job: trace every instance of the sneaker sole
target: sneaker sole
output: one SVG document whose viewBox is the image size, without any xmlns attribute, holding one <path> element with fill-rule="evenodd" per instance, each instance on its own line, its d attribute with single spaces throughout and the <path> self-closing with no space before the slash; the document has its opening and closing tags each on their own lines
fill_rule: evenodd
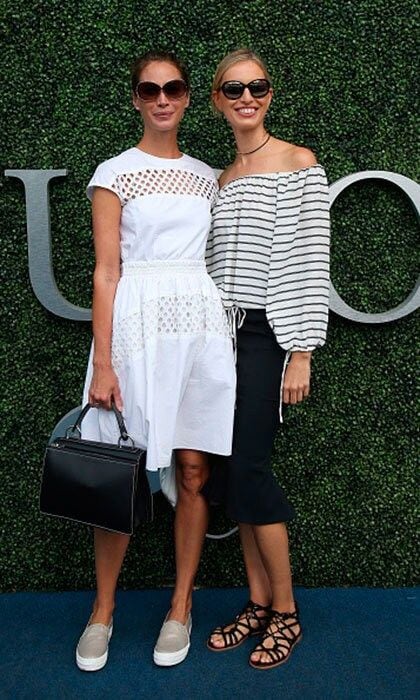
<svg viewBox="0 0 420 700">
<path fill-rule="evenodd" d="M 79 656 L 76 651 L 76 663 L 79 669 L 85 671 L 96 671 L 102 669 L 105 665 L 107 661 L 108 656 L 108 652 L 105 652 L 101 657 L 90 659 Z"/>
<path fill-rule="evenodd" d="M 167 653 L 154 651 L 153 658 L 155 664 L 159 666 L 163 666 L 167 667 L 175 665 L 181 663 L 186 657 L 190 647 L 190 643 L 187 646 L 180 650 L 176 652 Z"/>
<path fill-rule="evenodd" d="M 83 671 L 96 671 L 102 669 L 106 665 L 108 657 L 108 649 L 101 657 L 91 658 L 87 658 L 79 656 L 76 648 L 76 663 L 79 669 Z M 108 643 L 111 638 L 113 630 L 113 628 L 111 627 L 108 634 Z"/>
</svg>

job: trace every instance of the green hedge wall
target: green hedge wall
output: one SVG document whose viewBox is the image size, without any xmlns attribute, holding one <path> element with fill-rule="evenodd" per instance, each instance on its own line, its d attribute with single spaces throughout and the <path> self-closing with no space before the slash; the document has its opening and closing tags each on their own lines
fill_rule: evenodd
<svg viewBox="0 0 420 700">
<path fill-rule="evenodd" d="M 69 300 L 84 307 L 90 304 L 92 260 L 89 205 L 83 190 L 97 163 L 138 142 L 140 127 L 129 96 L 129 65 L 135 56 L 152 47 L 175 49 L 192 69 L 193 101 L 182 127 L 181 148 L 219 168 L 225 166 L 233 154 L 231 132 L 210 112 L 209 91 L 214 67 L 227 50 L 249 44 L 266 58 L 277 90 L 267 126 L 276 136 L 313 147 L 332 180 L 363 169 L 391 170 L 416 179 L 415 3 L 410 1 L 368 0 L 232 0 L 186 2 L 91 0 L 87 2 L 0 0 L 0 28 L 2 37 L 1 148 L 5 168 L 68 168 L 68 178 L 53 182 L 51 193 L 54 267 L 58 285 Z M 315 353 L 312 396 L 305 404 L 288 410 L 274 458 L 276 472 L 299 514 L 290 528 L 295 582 L 307 585 L 411 585 L 414 581 L 415 315 L 381 326 L 359 325 L 332 315 L 327 346 Z M 36 300 L 29 284 L 23 187 L 19 182 L 2 176 L 0 181 L 2 210 L 2 392 L 0 508 L 1 527 L 0 572 L 2 590 L 86 588 L 95 585 L 91 540 L 89 530 L 38 515 L 38 494 L 43 448 L 53 426 L 62 415 L 79 404 L 90 339 L 89 325 L 54 318 Z M 415 255 L 416 221 L 407 200 L 392 186 L 370 182 L 348 188 L 332 209 L 332 277 L 339 292 L 353 307 L 370 312 L 385 310 L 401 302 L 415 283 L 417 270 Z M 170 509 L 160 495 L 156 497 L 156 521 L 135 534 L 121 578 L 122 586 L 141 587 L 170 584 L 174 577 Z M 236 535 L 220 542 L 207 541 L 198 577 L 198 585 L 240 585 L 245 579 Z M 211 527 L 223 530 L 228 524 L 217 518 Z"/>
</svg>

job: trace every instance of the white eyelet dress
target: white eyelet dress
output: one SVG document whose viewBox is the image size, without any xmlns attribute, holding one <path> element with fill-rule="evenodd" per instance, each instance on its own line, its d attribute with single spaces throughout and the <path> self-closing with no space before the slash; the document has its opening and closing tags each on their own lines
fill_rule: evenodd
<svg viewBox="0 0 420 700">
<path fill-rule="evenodd" d="M 137 445 L 147 449 L 147 469 L 153 471 L 170 467 L 173 449 L 185 448 L 223 455 L 231 454 L 236 379 L 232 345 L 226 316 L 217 288 L 207 273 L 204 260 L 206 242 L 211 221 L 211 206 L 217 194 L 217 183 L 213 170 L 200 161 L 185 155 L 178 159 L 164 159 L 149 155 L 134 147 L 99 165 L 86 190 L 90 199 L 95 187 L 108 189 L 117 194 L 122 207 L 120 228 L 121 244 L 121 275 L 114 300 L 112 330 L 112 364 L 118 377 L 124 405 L 123 412 L 128 432 Z M 82 425 L 82 436 L 87 439 L 116 442 L 119 435 L 114 413 L 99 409 L 89 411 Z M 87 402 L 92 373 L 92 344 L 84 391 L 84 402 Z"/>
</svg>

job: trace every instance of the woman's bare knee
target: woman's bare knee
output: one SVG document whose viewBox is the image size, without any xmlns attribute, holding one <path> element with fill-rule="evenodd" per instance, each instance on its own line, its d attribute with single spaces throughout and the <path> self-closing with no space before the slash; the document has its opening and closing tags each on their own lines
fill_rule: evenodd
<svg viewBox="0 0 420 700">
<path fill-rule="evenodd" d="M 183 451 L 185 454 L 178 455 L 177 464 L 177 480 L 179 489 L 195 497 L 199 493 L 206 482 L 208 477 L 209 471 L 208 463 L 206 458 L 203 454 L 190 451 Z"/>
</svg>

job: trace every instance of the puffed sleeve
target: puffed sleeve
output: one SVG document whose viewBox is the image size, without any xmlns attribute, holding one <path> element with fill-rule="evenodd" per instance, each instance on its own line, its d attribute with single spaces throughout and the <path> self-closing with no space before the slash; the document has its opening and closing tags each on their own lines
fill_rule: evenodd
<svg viewBox="0 0 420 700">
<path fill-rule="evenodd" d="M 86 193 L 89 199 L 92 200 L 93 192 L 95 187 L 100 187 L 111 191 L 118 196 L 122 207 L 125 203 L 120 190 L 118 176 L 107 161 L 105 161 L 96 168 L 95 172 L 87 186 Z"/>
<path fill-rule="evenodd" d="M 288 351 L 311 351 L 325 344 L 328 320 L 329 298 L 329 193 L 325 171 L 320 164 L 295 172 L 285 189 L 279 180 L 277 196 L 276 219 L 270 260 L 267 293 L 267 317 L 280 346 Z"/>
</svg>

